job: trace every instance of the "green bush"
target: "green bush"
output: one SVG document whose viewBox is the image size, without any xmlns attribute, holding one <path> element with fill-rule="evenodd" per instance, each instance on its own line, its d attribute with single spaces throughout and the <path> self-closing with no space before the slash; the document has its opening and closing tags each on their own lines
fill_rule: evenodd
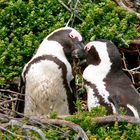
<svg viewBox="0 0 140 140">
<path fill-rule="evenodd" d="M 73 122 L 81 126 L 88 136 L 90 140 L 129 140 L 127 139 L 132 140 L 132 139 L 139 140 L 140 138 L 140 127 L 134 124 L 132 124 L 124 122 L 118 123 L 120 122 L 106 123 L 101 123 L 97 124 L 91 121 L 91 118 L 102 116 L 104 116 L 106 115 L 106 111 L 105 107 L 101 106 L 100 106 L 92 109 L 91 112 L 83 111 L 82 110 L 74 115 L 69 117 L 66 117 L 65 120 Z"/>
<path fill-rule="evenodd" d="M 91 112 L 88 112 L 80 110 L 75 114 L 71 116 L 67 117 L 65 117 L 65 120 L 72 122 L 81 126 L 81 127 L 86 133 L 89 139 L 90 140 L 139 140 L 140 138 L 140 126 L 137 125 L 124 122 L 96 123 L 90 120 L 94 117 L 102 116 L 106 115 L 106 111 L 105 108 L 100 106 L 101 107 L 97 107 L 93 108 Z M 64 125 L 60 126 L 55 125 L 43 124 L 42 123 L 37 121 L 33 121 L 25 119 L 26 120 L 19 121 L 21 122 L 25 125 L 27 125 L 31 127 L 32 125 L 37 128 L 33 130 L 38 130 L 38 131 L 34 131 L 29 129 L 28 131 L 23 129 L 21 124 L 21 128 L 18 124 L 12 125 L 6 128 L 8 130 L 12 133 L 0 130 L 0 139 L 5 140 L 9 139 L 12 140 L 25 140 L 20 136 L 24 136 L 24 137 L 28 135 L 28 139 L 37 139 L 42 140 L 38 134 L 39 130 L 40 129 L 48 140 L 62 140 L 60 139 L 69 140 L 74 140 L 75 136 L 77 135 L 75 131 L 72 130 Z M 13 132 L 16 136 L 11 135 Z"/>
<path fill-rule="evenodd" d="M 28 0 L 30 1 L 22 0 L 2 0 L 0 3 L 0 65 L 0 88 L 9 88 L 11 82 L 13 78 L 20 75 L 24 65 L 30 60 L 36 50 L 43 39 L 45 37 L 52 31 L 58 28 L 66 25 L 72 14 L 65 8 L 56 0 L 37 0 Z M 124 47 L 128 45 L 130 40 L 136 36 L 137 36 L 137 32 L 136 27 L 138 21 L 135 15 L 128 13 L 115 5 L 115 3 L 110 0 L 95 0 L 92 2 L 88 0 L 83 0 L 75 6 L 76 2 L 72 1 L 72 8 L 77 8 L 73 11 L 81 18 L 73 17 L 69 25 L 75 27 L 80 31 L 84 38 L 86 42 L 95 39 L 100 38 L 104 38 L 109 39 L 113 41 L 120 47 Z M 64 0 L 65 4 L 67 4 L 69 0 Z"/>
<path fill-rule="evenodd" d="M 81 9 L 81 15 L 84 20 L 81 25 L 78 26 L 81 32 L 84 36 L 85 40 L 88 40 L 99 39 L 99 38 L 112 40 L 118 47 L 128 47 L 131 39 L 133 39 L 136 35 L 137 37 L 137 32 L 136 28 L 138 21 L 138 20 L 136 16 L 137 15 L 131 14 L 127 12 L 121 8 L 116 6 L 116 5 L 113 1 L 109 0 L 94 0 L 92 4 L 87 2 L 89 1 L 88 0 L 86 0 L 80 5 L 84 5 Z"/>
<path fill-rule="evenodd" d="M 11 88 L 11 82 L 14 78 L 20 75 L 24 65 L 29 61 L 35 52 L 42 40 L 51 32 L 57 28 L 64 26 L 67 24 L 72 14 L 66 9 L 56 0 L 28 0 L 1 0 L 0 3 L 0 88 Z M 69 25 L 79 30 L 84 38 L 85 42 L 88 42 L 94 39 L 102 38 L 111 40 L 119 47 L 129 47 L 130 40 L 137 36 L 137 31 L 136 27 L 139 21 L 137 20 L 136 15 L 129 13 L 117 6 L 113 1 L 109 0 L 82 0 L 75 8 L 76 2 L 72 1 L 71 7 L 76 9 L 72 11 L 81 18 L 73 17 L 71 21 L 70 21 Z M 95 124 L 91 123 L 90 118 L 97 116 L 102 116 L 106 115 L 106 110 L 103 108 L 95 108 L 90 112 L 83 111 L 81 106 L 81 102 L 78 100 L 76 104 L 78 112 L 73 116 L 65 118 L 66 120 L 71 121 L 75 123 L 80 125 L 88 135 L 89 139 L 94 140 L 100 139 L 101 140 L 115 140 L 124 139 L 128 140 L 131 139 L 140 140 L 140 127 L 132 124 L 126 123 L 117 123 L 99 124 Z M 60 132 L 69 131 L 69 139 L 74 139 L 74 132 L 65 127 L 60 128 L 56 127 L 56 128 L 47 129 L 44 130 L 47 138 L 50 139 L 59 139 Z M 9 138 L 14 139 L 14 137 L 8 134 L 5 138 L 6 131 L 4 134 L 0 130 L 0 138 L 5 139 Z M 20 134 L 24 133 L 18 128 L 11 127 L 13 128 L 9 128 L 12 132 L 16 132 Z M 57 114 L 53 113 L 51 115 L 52 119 L 53 118 L 57 117 Z M 36 136 L 33 132 L 30 133 L 31 137 Z M 62 0 L 67 5 L 69 0 Z M 79 92 L 84 92 L 82 87 Z M 81 80 L 78 75 L 81 85 Z"/>
<path fill-rule="evenodd" d="M 38 47 L 40 43 L 43 39 L 45 37 L 52 31 L 57 28 L 61 27 L 69 17 L 68 15 L 60 4 L 56 1 L 48 0 L 47 2 L 43 1 L 35 1 L 30 0 L 29 2 L 19 0 L 15 2 L 11 1 L 9 2 L 5 2 L 5 6 L 2 1 L 1 3 L 0 1 L 0 8 L 1 6 L 0 13 L 0 46 L 0 84 L 2 87 L 7 85 L 8 87 L 8 84 L 13 77 L 21 75 L 20 74 L 24 64 L 28 62 L 33 55 L 35 51 Z"/>
</svg>

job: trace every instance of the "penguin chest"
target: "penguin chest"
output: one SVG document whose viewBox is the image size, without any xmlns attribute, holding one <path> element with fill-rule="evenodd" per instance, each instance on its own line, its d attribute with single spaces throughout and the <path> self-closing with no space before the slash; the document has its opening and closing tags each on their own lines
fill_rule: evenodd
<svg viewBox="0 0 140 140">
<path fill-rule="evenodd" d="M 90 112 L 92 108 L 100 105 L 100 102 L 96 94 L 92 88 L 88 85 L 85 85 L 86 91 L 87 89 L 87 95 L 88 93 L 87 98 L 87 103 L 88 109 Z"/>
<path fill-rule="evenodd" d="M 108 91 L 107 92 L 106 88 L 104 80 L 103 82 L 104 76 L 99 74 L 95 75 L 93 72 L 94 71 L 93 67 L 89 66 L 91 67 L 87 67 L 84 71 L 83 76 L 85 82 L 84 82 L 87 92 L 87 97 L 88 101 L 87 102 L 89 110 L 91 110 L 91 108 L 97 106 L 101 105 L 106 107 L 109 113 L 116 113 L 116 110 L 114 104 L 109 101 L 109 97 L 110 95 Z M 91 74 L 93 73 L 93 75 Z"/>
<path fill-rule="evenodd" d="M 39 62 L 41 63 L 33 64 L 30 68 L 30 69 L 26 75 L 26 81 L 25 100 L 25 106 L 24 113 L 27 115 L 50 114 L 50 112 L 55 112 L 59 115 L 62 115 L 69 114 L 69 111 L 66 90 L 64 83 L 64 76 L 62 68 L 58 65 L 52 61 L 48 61 L 47 60 L 43 61 Z"/>
</svg>

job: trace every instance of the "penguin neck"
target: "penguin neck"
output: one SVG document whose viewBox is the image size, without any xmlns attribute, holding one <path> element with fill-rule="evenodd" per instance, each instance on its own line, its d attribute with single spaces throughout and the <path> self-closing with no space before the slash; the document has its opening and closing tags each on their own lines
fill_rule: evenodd
<svg viewBox="0 0 140 140">
<path fill-rule="evenodd" d="M 107 75 L 110 71 L 111 67 L 111 63 L 112 64 L 109 60 L 107 63 L 105 63 L 102 61 L 99 65 L 95 65 L 89 64 L 84 71 L 83 75 L 85 79 L 89 79 L 87 80 L 92 81 L 94 82 L 95 80 L 95 84 L 97 80 L 102 81 L 103 81 L 103 80 Z"/>
<path fill-rule="evenodd" d="M 42 43 L 41 43 L 39 48 L 38 48 L 37 52 L 33 58 L 34 59 L 36 57 L 44 55 L 50 55 L 56 57 L 60 60 L 66 65 L 67 69 L 71 75 L 72 71 L 72 69 L 70 64 L 68 60 L 65 55 L 64 50 L 63 52 L 63 47 L 59 43 L 55 41 L 51 41 L 46 39 L 44 39 Z M 72 76 L 71 76 L 72 78 L 74 77 Z"/>
<path fill-rule="evenodd" d="M 95 77 L 98 82 L 98 80 L 102 81 L 110 71 L 112 63 L 111 63 L 108 53 L 106 49 L 106 47 L 102 47 L 101 45 L 101 47 L 97 44 L 99 47 L 96 48 L 99 55 L 100 61 L 101 62 L 97 65 L 95 65 L 91 63 L 90 62 L 87 68 L 86 68 L 84 72 L 84 76 L 88 78 L 84 78 L 86 79 L 90 79 L 90 81 L 95 81 Z M 102 43 L 102 45 L 105 45 L 105 43 Z"/>
</svg>

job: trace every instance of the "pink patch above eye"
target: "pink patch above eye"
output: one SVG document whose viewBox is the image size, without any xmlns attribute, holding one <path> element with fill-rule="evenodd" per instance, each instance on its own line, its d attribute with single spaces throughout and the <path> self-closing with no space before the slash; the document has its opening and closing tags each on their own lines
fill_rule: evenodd
<svg viewBox="0 0 140 140">
<path fill-rule="evenodd" d="M 91 43 L 90 41 L 85 47 L 84 49 L 87 49 L 88 52 L 93 45 L 92 41 Z"/>
<path fill-rule="evenodd" d="M 71 34 L 69 34 L 71 38 L 76 38 Z"/>
<path fill-rule="evenodd" d="M 70 37 L 73 38 L 78 38 L 79 41 L 82 41 L 82 37 L 81 37 L 80 33 L 74 30 L 72 30 L 69 34 Z"/>
</svg>

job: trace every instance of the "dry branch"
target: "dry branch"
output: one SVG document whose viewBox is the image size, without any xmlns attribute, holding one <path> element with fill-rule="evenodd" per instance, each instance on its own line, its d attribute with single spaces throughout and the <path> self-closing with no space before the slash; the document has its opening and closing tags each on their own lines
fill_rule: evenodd
<svg viewBox="0 0 140 140">
<path fill-rule="evenodd" d="M 133 76 L 129 70 L 128 70 L 125 59 L 124 53 L 122 53 L 122 59 L 124 64 L 124 68 L 126 72 L 126 69 L 131 77 L 132 83 L 135 84 L 135 82 Z"/>
<path fill-rule="evenodd" d="M 69 8 L 62 0 L 58 0 L 59 3 L 67 10 L 78 19 L 81 21 L 83 21 L 83 19 L 78 16 L 75 11 Z"/>
<path fill-rule="evenodd" d="M 140 68 L 140 66 L 136 67 L 138 68 L 134 68 L 129 71 L 132 71 L 139 70 Z"/>
<path fill-rule="evenodd" d="M 125 122 L 129 123 L 136 124 L 139 126 L 140 126 L 140 118 L 132 117 L 133 116 L 129 116 L 123 115 L 125 116 L 121 115 L 110 115 L 102 117 L 97 117 L 91 118 L 91 121 L 94 123 L 103 123 L 118 122 Z M 66 116 L 62 116 L 58 118 L 64 119 L 64 118 L 72 116 L 73 115 L 70 115 Z"/>
<path fill-rule="evenodd" d="M 45 136 L 41 129 L 38 128 L 34 126 L 23 124 L 23 122 L 15 120 L 10 120 L 9 125 L 14 126 L 12 125 L 17 126 L 18 126 L 23 129 L 28 130 L 32 130 L 36 132 L 40 137 L 42 140 L 47 140 L 45 137 Z"/>
<path fill-rule="evenodd" d="M 0 122 L 9 122 L 4 124 L 6 125 L 1 125 L 0 128 L 2 130 L 6 131 L 14 136 L 16 136 L 18 135 L 10 131 L 5 128 L 9 125 L 13 125 L 18 126 L 25 130 L 32 130 L 38 133 L 43 140 L 46 140 L 45 136 L 41 129 L 34 126 L 37 125 L 41 125 L 43 126 L 47 124 L 47 125 L 51 125 L 62 126 L 62 125 L 66 126 L 70 128 L 78 133 L 76 137 L 75 136 L 75 140 L 78 140 L 80 138 L 84 140 L 88 140 L 88 138 L 86 134 L 82 128 L 78 125 L 72 122 L 67 121 L 60 119 L 49 119 L 48 117 L 44 116 L 39 116 L 28 118 L 26 119 L 29 125 L 24 124 L 26 116 L 25 118 L 14 118 L 7 115 L 1 114 L 0 115 Z M 129 116 L 115 115 L 108 115 L 110 116 L 101 117 L 97 117 L 91 118 L 91 122 L 94 123 L 103 123 L 120 122 L 125 122 L 135 124 L 139 126 L 140 126 L 140 119 L 138 118 L 133 117 Z M 20 136 L 23 137 L 25 136 Z M 2 126 L 6 126 L 4 127 Z"/>
<path fill-rule="evenodd" d="M 0 125 L 0 129 L 10 134 L 15 137 L 19 137 L 18 136 L 22 138 L 27 138 L 27 136 L 19 135 L 12 132 L 1 126 Z"/>
<path fill-rule="evenodd" d="M 0 92 L 4 93 L 7 92 L 11 94 L 14 94 L 23 96 L 25 95 L 18 92 L 13 91 L 8 89 L 0 89 Z"/>
<path fill-rule="evenodd" d="M 7 103 L 12 103 L 13 101 L 22 100 L 20 99 L 14 98 L 9 100 L 5 100 L 1 102 L 0 101 L 0 105 L 3 105 Z"/>
<path fill-rule="evenodd" d="M 130 41 L 130 43 L 138 45 L 140 45 L 140 39 L 134 39 Z"/>
<path fill-rule="evenodd" d="M 60 126 L 61 124 L 61 126 L 63 125 L 68 127 L 77 132 L 78 134 L 75 139 L 75 140 L 80 138 L 84 140 L 88 140 L 88 138 L 86 134 L 82 128 L 78 125 L 74 123 L 68 121 L 57 119 L 48 119 L 48 117 L 40 116 L 41 117 L 36 117 L 28 118 L 28 122 L 32 125 L 39 124 L 59 125 Z M 6 115 L 0 114 L 0 122 L 9 122 L 9 124 L 13 125 L 13 124 L 18 126 L 19 125 L 21 126 L 19 127 L 26 129 L 24 128 L 33 129 L 34 131 L 36 130 L 37 132 L 37 128 L 29 126 L 30 125 L 26 125 L 20 122 L 24 122 L 25 121 L 21 118 L 16 118 L 10 117 Z M 39 135 L 42 136 L 42 132 L 41 134 L 39 130 L 38 131 Z"/>
<path fill-rule="evenodd" d="M 134 13 L 136 14 L 139 19 L 140 19 L 140 14 L 128 7 L 121 1 L 123 0 L 114 0 L 118 5 L 129 12 Z"/>
<path fill-rule="evenodd" d="M 137 67 L 129 70 L 127 69 L 122 69 L 125 71 L 129 72 L 133 74 L 140 74 L 140 71 L 138 71 L 140 68 L 140 66 Z"/>
<path fill-rule="evenodd" d="M 136 124 L 139 126 L 140 126 L 140 119 L 138 118 L 133 117 L 129 116 L 125 116 L 115 115 L 108 115 L 110 116 L 100 117 L 96 117 L 91 119 L 92 122 L 95 123 L 103 123 L 118 122 L 124 122 Z"/>
<path fill-rule="evenodd" d="M 3 113 L 9 115 L 10 112 L 11 113 L 14 114 L 11 116 L 15 116 L 16 114 L 22 117 L 24 117 L 24 115 L 23 114 L 18 112 L 14 110 L 12 110 L 8 108 L 1 106 L 0 107 L 0 112 L 4 112 Z M 6 112 L 7 113 L 5 113 L 5 112 Z M 12 114 L 10 114 L 10 115 L 11 115 Z M 9 113 L 8 113 L 8 112 L 9 112 Z"/>
<path fill-rule="evenodd" d="M 45 122 L 45 124 L 62 125 L 69 127 L 78 133 L 78 135 L 77 135 L 75 140 L 80 138 L 84 140 L 89 140 L 86 134 L 82 128 L 78 125 L 74 123 L 68 121 L 57 119 L 49 119 L 45 117 L 41 116 L 43 117 L 38 117 L 40 118 L 36 117 L 32 120 L 34 120 L 38 121 L 44 124 Z"/>
</svg>

